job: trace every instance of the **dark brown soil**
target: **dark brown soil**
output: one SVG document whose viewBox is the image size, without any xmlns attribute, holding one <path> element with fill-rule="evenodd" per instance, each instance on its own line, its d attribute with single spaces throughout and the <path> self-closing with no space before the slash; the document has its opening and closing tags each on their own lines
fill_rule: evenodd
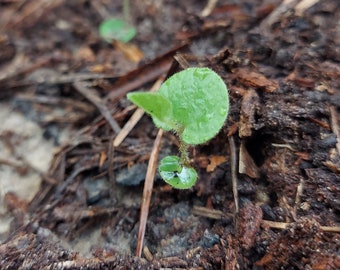
<svg viewBox="0 0 340 270">
<path fill-rule="evenodd" d="M 126 55 L 126 50 L 134 56 L 136 52 L 123 43 L 123 50 L 102 40 L 98 34 L 98 25 L 107 15 L 122 16 L 122 1 L 0 1 L 0 102 L 11 106 L 44 128 L 45 139 L 54 141 L 56 149 L 49 171 L 41 174 L 43 180 L 40 190 L 32 201 L 26 202 L 11 192 L 5 195 L 6 204 L 13 217 L 10 231 L 0 246 L 0 269 L 311 269 L 340 269 L 339 233 L 340 193 L 340 3 L 336 0 L 320 0 L 306 9 L 294 1 L 218 1 L 208 17 L 200 16 L 208 1 L 131 1 L 131 21 L 137 28 L 137 35 L 131 42 L 145 57 L 137 63 Z M 199 172 L 199 179 L 194 188 L 184 191 L 169 188 L 156 174 L 141 259 L 135 256 L 144 180 L 157 131 L 148 115 L 144 116 L 117 148 L 111 146 L 120 130 L 135 111 L 125 97 L 129 91 L 150 89 L 157 79 L 171 72 L 178 71 L 187 66 L 209 66 L 222 77 L 229 89 L 231 105 L 227 122 L 219 134 L 208 143 L 190 149 L 193 165 Z M 159 155 L 176 154 L 178 141 L 173 134 L 167 133 L 163 137 Z M 237 214 L 232 185 L 237 179 L 239 213 Z M 72 130 L 66 143 L 60 144 L 60 135 L 63 129 Z M 15 143 L 10 143 L 12 134 L 1 134 L 0 138 L 15 148 Z M 1 160 L 0 166 L 9 166 L 8 162 Z M 232 155 L 237 156 L 237 164 L 233 164 Z M 300 1 L 308 5 L 311 1 Z"/>
</svg>

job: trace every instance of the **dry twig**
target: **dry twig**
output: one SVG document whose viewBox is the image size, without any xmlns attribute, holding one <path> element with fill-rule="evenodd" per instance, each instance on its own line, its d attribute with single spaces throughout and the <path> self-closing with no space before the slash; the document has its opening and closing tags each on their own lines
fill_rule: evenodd
<svg viewBox="0 0 340 270">
<path fill-rule="evenodd" d="M 192 210 L 192 213 L 195 215 L 218 220 L 224 218 L 228 218 L 233 217 L 233 214 L 229 213 L 225 213 L 219 210 L 207 208 L 207 207 L 194 206 Z"/>
<path fill-rule="evenodd" d="M 96 95 L 91 89 L 87 87 L 87 83 L 81 82 L 77 82 L 73 83 L 74 86 L 76 90 L 80 93 L 93 104 L 96 106 L 102 115 L 107 121 L 111 127 L 113 131 L 117 134 L 121 131 L 121 129 L 118 124 L 113 118 L 110 112 L 106 106 L 103 100 Z"/>
<path fill-rule="evenodd" d="M 217 3 L 217 0 L 209 0 L 206 5 L 204 9 L 202 10 L 201 15 L 202 17 L 206 17 L 209 16 L 215 7 Z"/>
<path fill-rule="evenodd" d="M 155 140 L 148 165 L 147 173 L 146 174 L 143 193 L 141 206 L 140 221 L 138 235 L 136 254 L 137 257 L 141 257 L 142 252 L 146 226 L 148 216 L 152 193 L 152 192 L 158 159 L 158 156 L 161 140 L 164 131 L 160 129 Z"/>
<path fill-rule="evenodd" d="M 287 228 L 291 223 L 278 222 L 266 220 L 262 220 L 262 226 L 273 228 L 275 229 L 279 229 L 283 230 Z M 327 232 L 340 233 L 340 226 L 320 226 L 321 230 L 325 232 Z"/>
<path fill-rule="evenodd" d="M 337 139 L 336 147 L 339 155 L 340 157 L 340 131 L 338 123 L 338 118 L 336 110 L 334 106 L 331 106 L 330 108 L 331 120 L 331 124 L 333 133 L 336 135 Z"/>
<path fill-rule="evenodd" d="M 293 8 L 298 2 L 299 4 L 299 0 L 284 0 L 276 9 L 271 12 L 269 16 L 262 21 L 259 27 L 259 32 L 264 34 L 266 36 L 270 36 L 270 30 L 272 25 L 276 22 L 281 20 L 283 15 Z"/>
<path fill-rule="evenodd" d="M 115 185 L 116 184 L 115 177 L 113 170 L 114 170 L 113 165 L 114 149 L 115 149 L 113 144 L 114 136 L 111 136 L 109 143 L 108 156 L 108 172 L 110 187 L 111 197 L 115 202 L 116 198 Z"/>
<path fill-rule="evenodd" d="M 299 2 L 295 7 L 295 9 L 296 15 L 301 16 L 304 12 L 304 11 L 308 9 L 314 5 L 318 2 L 320 1 L 318 0 L 303 0 Z"/>
<path fill-rule="evenodd" d="M 236 148 L 233 136 L 228 136 L 229 146 L 230 146 L 231 164 L 231 169 L 232 183 L 232 187 L 234 196 L 235 208 L 235 215 L 239 212 L 238 197 L 237 182 L 237 174 L 236 170 L 237 166 L 237 161 Z"/>
</svg>

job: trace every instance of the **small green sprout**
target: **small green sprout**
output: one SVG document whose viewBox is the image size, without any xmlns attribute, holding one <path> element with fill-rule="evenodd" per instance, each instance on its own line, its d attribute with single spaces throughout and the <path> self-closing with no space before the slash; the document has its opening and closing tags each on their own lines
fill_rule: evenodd
<svg viewBox="0 0 340 270">
<path fill-rule="evenodd" d="M 215 72 L 208 68 L 189 68 L 175 74 L 165 81 L 156 93 L 134 92 L 127 95 L 128 99 L 138 106 L 145 110 L 152 118 L 155 125 L 160 128 L 167 131 L 172 130 L 180 137 L 180 157 L 174 156 L 168 156 L 162 159 L 160 163 L 159 170 L 161 177 L 169 184 L 176 188 L 183 189 L 192 187 L 197 182 L 197 172 L 191 167 L 187 151 L 189 145 L 195 145 L 205 143 L 214 137 L 222 127 L 226 119 L 229 108 L 229 99 L 227 87 L 221 78 Z"/>
<path fill-rule="evenodd" d="M 99 27 L 99 34 L 103 39 L 109 43 L 113 42 L 114 40 L 119 41 L 125 43 L 129 42 L 131 39 L 135 37 L 136 33 L 136 29 L 132 26 L 130 18 L 130 0 L 123 0 L 123 6 L 124 20 L 116 18 L 110 18 L 102 22 Z"/>
<path fill-rule="evenodd" d="M 124 20 L 115 18 L 111 18 L 109 19 L 104 21 L 100 24 L 99 29 L 99 34 L 103 39 L 109 43 L 110 43 L 114 40 L 117 40 L 126 43 L 130 41 L 136 34 L 136 29 Z"/>
</svg>

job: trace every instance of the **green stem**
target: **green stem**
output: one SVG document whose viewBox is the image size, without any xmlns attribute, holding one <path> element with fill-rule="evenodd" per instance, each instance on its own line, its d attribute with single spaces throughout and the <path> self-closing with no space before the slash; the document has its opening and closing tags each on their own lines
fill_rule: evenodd
<svg viewBox="0 0 340 270">
<path fill-rule="evenodd" d="M 180 160 L 182 164 L 186 167 L 191 167 L 190 164 L 190 162 L 188 154 L 188 145 L 182 141 L 181 140 L 179 149 L 180 151 Z"/>
<path fill-rule="evenodd" d="M 182 127 L 181 125 L 176 131 L 180 139 L 180 144 L 179 148 L 180 154 L 180 162 L 181 162 L 183 166 L 187 167 L 191 167 L 190 164 L 190 162 L 188 154 L 188 145 L 182 140 L 182 136 L 184 129 L 183 125 Z"/>
<path fill-rule="evenodd" d="M 130 0 L 123 0 L 123 12 L 124 20 L 130 24 L 131 23 L 130 10 Z"/>
</svg>

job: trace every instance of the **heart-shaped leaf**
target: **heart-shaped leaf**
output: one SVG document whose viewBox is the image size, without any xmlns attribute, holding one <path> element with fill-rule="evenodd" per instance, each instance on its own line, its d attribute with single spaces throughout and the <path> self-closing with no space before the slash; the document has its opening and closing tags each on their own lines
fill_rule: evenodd
<svg viewBox="0 0 340 270">
<path fill-rule="evenodd" d="M 105 40 L 110 43 L 113 40 L 117 40 L 126 43 L 130 41 L 136 34 L 136 29 L 125 21 L 120 19 L 115 18 L 111 18 L 107 20 L 106 20 L 100 24 L 99 29 L 99 35 Z"/>
<path fill-rule="evenodd" d="M 158 92 L 169 100 L 172 105 L 172 120 L 180 126 L 184 127 L 182 135 L 182 139 L 185 143 L 193 145 L 203 143 L 214 137 L 222 127 L 228 114 L 229 104 L 228 92 L 225 84 L 221 78 L 215 72 L 208 68 L 189 68 L 175 74 L 164 82 Z"/>
</svg>

